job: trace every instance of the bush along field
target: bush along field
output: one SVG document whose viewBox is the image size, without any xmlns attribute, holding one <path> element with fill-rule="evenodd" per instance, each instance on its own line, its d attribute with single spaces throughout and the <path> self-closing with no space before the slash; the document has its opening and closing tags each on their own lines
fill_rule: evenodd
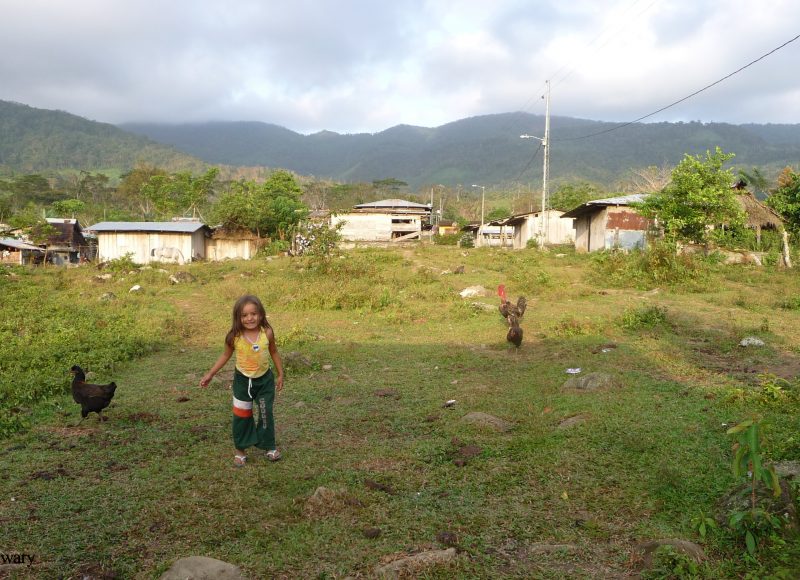
<svg viewBox="0 0 800 580">
<path fill-rule="evenodd" d="M 567 249 L 506 251 L 409 244 L 395 249 L 359 249 L 331 259 L 277 257 L 250 261 L 141 268 L 128 264 L 62 270 L 7 268 L 0 271 L 0 422 L 3 468 L 0 472 L 0 573 L 16 578 L 157 578 L 181 558 L 205 555 L 237 566 L 244 577 L 311 578 L 375 577 L 382 574 L 432 578 L 743 578 L 796 578 L 800 567 L 796 496 L 800 463 L 800 309 L 797 271 L 619 254 L 580 256 Z M 282 460 L 273 464 L 254 453 L 244 468 L 234 467 L 230 430 L 232 361 L 205 390 L 196 386 L 221 351 L 236 297 L 254 293 L 264 301 L 284 362 L 287 382 L 274 407 Z M 117 382 L 116 394 L 102 421 L 94 414 L 83 421 L 69 391 L 71 365 L 84 367 L 93 383 Z M 519 349 L 507 342 L 508 324 L 498 311 L 500 283 L 510 298 L 527 297 Z"/>
</svg>

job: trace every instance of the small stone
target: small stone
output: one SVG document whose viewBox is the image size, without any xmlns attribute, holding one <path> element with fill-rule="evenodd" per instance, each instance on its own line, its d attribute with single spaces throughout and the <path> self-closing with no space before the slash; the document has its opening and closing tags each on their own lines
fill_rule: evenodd
<svg viewBox="0 0 800 580">
<path fill-rule="evenodd" d="M 514 428 L 514 424 L 503 419 L 481 412 L 472 412 L 462 417 L 462 421 L 470 424 L 489 427 L 496 431 L 503 432 L 507 432 Z"/>
<path fill-rule="evenodd" d="M 136 284 L 130 288 L 129 293 L 136 293 L 142 290 L 142 288 L 140 285 Z"/>
<path fill-rule="evenodd" d="M 234 580 L 245 580 L 246 576 L 245 577 L 239 568 L 231 564 L 211 558 L 200 556 L 193 556 L 177 560 L 165 573 L 160 576 L 160 580 L 184 580 L 188 578 L 200 580 L 201 579 Z"/>
<path fill-rule="evenodd" d="M 329 364 L 326 364 L 322 366 L 322 370 L 327 371 L 329 371 L 333 369 L 333 365 Z"/>
</svg>

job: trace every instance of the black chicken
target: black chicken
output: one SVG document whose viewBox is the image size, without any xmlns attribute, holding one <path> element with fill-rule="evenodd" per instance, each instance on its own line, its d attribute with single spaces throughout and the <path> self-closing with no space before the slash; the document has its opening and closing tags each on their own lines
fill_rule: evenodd
<svg viewBox="0 0 800 580">
<path fill-rule="evenodd" d="M 509 330 L 507 334 L 507 340 L 519 348 L 522 342 L 523 336 L 523 331 L 519 324 L 517 317 L 513 314 L 509 314 L 507 318 L 510 326 Z"/>
<path fill-rule="evenodd" d="M 91 412 L 96 412 L 100 420 L 103 421 L 102 410 L 108 407 L 114 396 L 117 385 L 113 382 L 104 385 L 85 383 L 86 376 L 82 368 L 76 365 L 71 368 L 70 372 L 74 375 L 71 387 L 72 394 L 75 402 L 81 405 L 82 422 Z"/>
</svg>

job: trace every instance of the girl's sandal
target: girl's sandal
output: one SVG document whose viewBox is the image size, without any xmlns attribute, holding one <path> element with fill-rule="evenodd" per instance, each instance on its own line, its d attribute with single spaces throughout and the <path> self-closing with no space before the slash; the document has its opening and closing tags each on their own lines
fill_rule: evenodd
<svg viewBox="0 0 800 580">
<path fill-rule="evenodd" d="M 281 459 L 281 452 L 277 449 L 275 449 L 270 451 L 266 452 L 266 456 L 268 460 L 273 462 L 278 460 Z"/>
<path fill-rule="evenodd" d="M 246 465 L 247 457 L 246 455 L 238 455 L 238 454 L 234 456 L 234 463 L 235 467 L 242 467 Z"/>
</svg>

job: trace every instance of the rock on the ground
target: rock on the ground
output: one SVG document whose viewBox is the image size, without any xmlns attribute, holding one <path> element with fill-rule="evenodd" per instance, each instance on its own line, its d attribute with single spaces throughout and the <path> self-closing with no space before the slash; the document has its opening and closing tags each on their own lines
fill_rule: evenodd
<svg viewBox="0 0 800 580">
<path fill-rule="evenodd" d="M 779 477 L 789 479 L 796 479 L 800 480 L 800 461 L 786 460 L 788 461 L 775 462 L 775 468 L 776 472 Z"/>
<path fill-rule="evenodd" d="M 430 566 L 449 562 L 453 560 L 457 557 L 456 549 L 452 547 L 444 550 L 432 550 L 398 559 L 375 570 L 376 574 L 380 577 L 398 578 L 402 575 L 406 575 Z"/>
<path fill-rule="evenodd" d="M 283 362 L 285 366 L 297 369 L 312 369 L 312 362 L 310 358 L 296 351 L 291 351 L 282 356 Z"/>
<path fill-rule="evenodd" d="M 688 541 L 679 539 L 662 539 L 645 542 L 640 544 L 636 547 L 636 551 L 640 553 L 642 558 L 642 564 L 645 569 L 649 569 L 653 564 L 654 556 L 656 551 L 663 546 L 670 546 L 677 552 L 684 554 L 699 564 L 703 562 L 707 559 L 703 549 L 698 545 Z"/>
<path fill-rule="evenodd" d="M 174 274 L 169 276 L 169 281 L 173 284 L 185 283 L 194 282 L 196 279 L 196 277 L 190 273 L 186 271 L 179 271 Z"/>
<path fill-rule="evenodd" d="M 464 298 L 482 296 L 488 296 L 489 292 L 486 288 L 480 285 L 465 288 L 465 289 L 460 292 L 461 297 Z"/>
<path fill-rule="evenodd" d="M 160 576 L 160 580 L 247 580 L 238 567 L 228 563 L 212 558 L 201 556 L 193 556 L 177 560 L 166 572 Z"/>
<path fill-rule="evenodd" d="M 559 423 L 558 428 L 561 429 L 566 429 L 586 422 L 589 416 L 586 414 L 579 414 L 564 419 Z"/>
<path fill-rule="evenodd" d="M 514 428 L 513 423 L 486 413 L 480 412 L 471 412 L 462 417 L 462 421 L 471 424 L 482 426 L 486 426 L 500 432 L 507 432 Z"/>
<path fill-rule="evenodd" d="M 586 391 L 592 391 L 604 388 L 614 387 L 616 384 L 614 377 L 609 374 L 600 372 L 595 372 L 580 376 L 576 376 L 572 377 L 565 382 L 562 387 L 564 389 L 570 389 Z"/>
<path fill-rule="evenodd" d="M 756 501 L 757 505 L 780 517 L 784 520 L 783 531 L 795 531 L 800 530 L 800 518 L 796 507 L 793 489 L 785 479 L 780 480 L 781 493 L 778 497 L 774 496 L 771 490 L 762 485 L 756 487 Z M 715 519 L 720 526 L 728 526 L 730 517 L 733 512 L 750 510 L 751 506 L 751 486 L 749 482 L 744 482 L 725 495 L 718 501 Z"/>
<path fill-rule="evenodd" d="M 754 346 L 758 347 L 765 346 L 764 341 L 757 337 L 750 336 L 746 337 L 740 341 L 739 346 L 746 347 Z"/>
</svg>

